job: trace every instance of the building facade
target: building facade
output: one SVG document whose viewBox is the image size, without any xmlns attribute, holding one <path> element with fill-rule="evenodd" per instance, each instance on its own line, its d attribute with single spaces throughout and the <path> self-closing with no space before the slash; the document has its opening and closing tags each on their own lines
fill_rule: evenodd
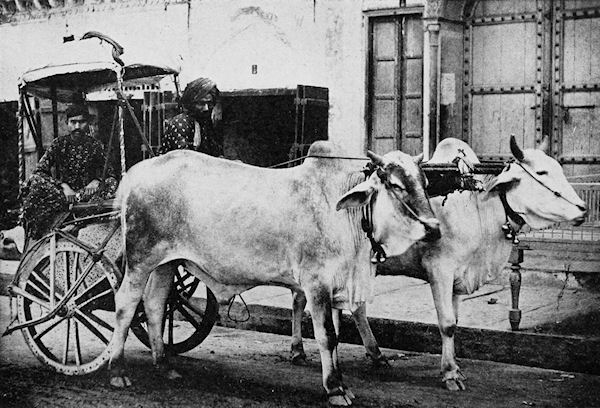
<svg viewBox="0 0 600 408">
<path fill-rule="evenodd" d="M 535 147 L 545 134 L 551 139 L 551 154 L 561 161 L 568 176 L 595 177 L 600 171 L 600 0 L 170 0 L 0 0 L 0 101 L 6 110 L 14 109 L 17 92 L 17 77 L 31 64 L 49 57 L 46 51 L 70 34 L 77 38 L 87 31 L 98 31 L 111 36 L 125 47 L 150 48 L 181 59 L 181 85 L 201 75 L 213 78 L 228 99 L 232 110 L 265 122 L 260 129 L 236 128 L 241 114 L 230 116 L 232 145 L 252 149 L 260 138 L 257 154 L 272 142 L 285 152 L 298 130 L 298 116 L 293 116 L 300 99 L 307 105 L 320 98 L 326 101 L 325 131 L 320 125 L 307 140 L 326 137 L 345 146 L 353 154 L 363 154 L 367 147 L 381 153 L 397 148 L 413 154 L 424 152 L 428 157 L 439 140 L 448 136 L 467 140 L 482 158 L 495 160 L 509 157 L 508 136 L 513 133 L 524 147 Z M 318 97 L 298 98 L 298 84 L 327 91 Z M 290 132 L 290 138 L 262 140 L 258 132 Z M 10 139 L 6 129 L 1 140 Z M 248 106 L 262 107 L 248 111 Z"/>
</svg>

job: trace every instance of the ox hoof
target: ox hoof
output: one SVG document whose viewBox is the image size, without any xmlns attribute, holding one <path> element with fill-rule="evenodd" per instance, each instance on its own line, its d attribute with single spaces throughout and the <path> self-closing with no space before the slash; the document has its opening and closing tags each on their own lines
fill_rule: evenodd
<svg viewBox="0 0 600 408">
<path fill-rule="evenodd" d="M 329 406 L 335 407 L 344 406 L 352 406 L 352 400 L 349 396 L 348 393 L 353 395 L 349 389 L 344 389 L 340 388 L 328 393 L 328 402 Z"/>
<path fill-rule="evenodd" d="M 444 381 L 446 389 L 450 391 L 461 391 L 466 389 L 464 383 L 461 379 L 457 378 L 453 379 L 448 379 Z"/>
<path fill-rule="evenodd" d="M 351 401 L 355 399 L 356 398 L 352 391 L 346 386 L 343 386 L 343 389 L 346 395 Z"/>
<path fill-rule="evenodd" d="M 388 368 L 391 367 L 389 360 L 385 355 L 381 354 L 377 356 L 367 355 L 370 357 L 373 367 L 377 368 L 382 367 Z"/>
<path fill-rule="evenodd" d="M 110 385 L 116 388 L 123 388 L 131 386 L 132 384 L 130 380 L 127 376 L 114 376 L 110 378 Z"/>
<path fill-rule="evenodd" d="M 176 370 L 172 369 L 171 369 L 166 372 L 166 376 L 165 377 L 169 380 L 176 380 L 182 378 L 182 375 L 177 372 Z"/>
<path fill-rule="evenodd" d="M 305 353 L 303 352 L 292 352 L 291 358 L 291 362 L 293 365 L 300 366 L 306 366 L 307 364 L 307 358 Z"/>
</svg>

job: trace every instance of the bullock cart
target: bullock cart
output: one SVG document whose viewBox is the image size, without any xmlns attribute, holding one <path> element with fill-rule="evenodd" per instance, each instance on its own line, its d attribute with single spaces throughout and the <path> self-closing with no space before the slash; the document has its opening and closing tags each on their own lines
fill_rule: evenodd
<svg viewBox="0 0 600 408">
<path fill-rule="evenodd" d="M 20 330 L 31 350 L 42 363 L 65 375 L 82 375 L 98 370 L 109 358 L 108 344 L 113 332 L 115 303 L 114 296 L 123 278 L 119 209 L 113 207 L 112 199 L 99 203 L 77 203 L 54 222 L 51 232 L 35 242 L 26 241 L 23 257 L 9 289 L 13 319 L 4 335 Z M 116 105 L 108 150 L 119 144 L 121 173 L 125 173 L 125 150 L 124 113 L 130 113 L 149 154 L 153 154 L 123 90 L 129 81 L 148 83 L 172 76 L 177 90 L 177 65 L 144 54 L 139 58 L 127 52 L 115 41 L 99 33 L 89 32 L 79 40 L 64 43 L 48 62 L 39 64 L 23 73 L 19 83 L 19 113 L 20 181 L 25 183 L 24 124 L 28 125 L 39 152 L 43 147 L 38 124 L 29 102 L 30 97 L 48 98 L 52 101 L 54 136 L 58 134 L 58 103 L 71 102 L 83 97 L 87 98 L 99 89 L 110 89 Z M 212 291 L 181 267 L 176 271 L 163 322 L 165 343 L 168 353 L 177 354 L 190 350 L 203 341 L 217 319 L 218 305 Z M 150 347 L 143 308 L 139 307 L 131 329 L 141 342 Z M 191 300 L 194 294 L 205 297 L 206 301 Z"/>
</svg>

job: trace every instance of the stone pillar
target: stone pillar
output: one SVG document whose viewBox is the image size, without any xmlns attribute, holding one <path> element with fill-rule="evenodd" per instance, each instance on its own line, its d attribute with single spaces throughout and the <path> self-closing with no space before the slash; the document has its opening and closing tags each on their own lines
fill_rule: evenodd
<svg viewBox="0 0 600 408">
<path fill-rule="evenodd" d="M 445 6 L 446 0 L 426 0 L 423 19 L 424 29 L 423 62 L 424 66 L 423 73 L 423 151 L 426 159 L 430 157 L 439 139 L 439 106 L 438 93 L 440 77 L 440 24 L 439 19 Z"/>
</svg>

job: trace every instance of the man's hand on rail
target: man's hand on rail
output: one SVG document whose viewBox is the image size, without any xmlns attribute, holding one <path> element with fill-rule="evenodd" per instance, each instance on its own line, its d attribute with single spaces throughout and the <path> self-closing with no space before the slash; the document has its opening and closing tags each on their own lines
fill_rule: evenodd
<svg viewBox="0 0 600 408">
<path fill-rule="evenodd" d="M 61 185 L 64 194 L 68 203 L 72 203 L 76 201 L 76 192 L 66 183 L 62 183 Z"/>
</svg>

